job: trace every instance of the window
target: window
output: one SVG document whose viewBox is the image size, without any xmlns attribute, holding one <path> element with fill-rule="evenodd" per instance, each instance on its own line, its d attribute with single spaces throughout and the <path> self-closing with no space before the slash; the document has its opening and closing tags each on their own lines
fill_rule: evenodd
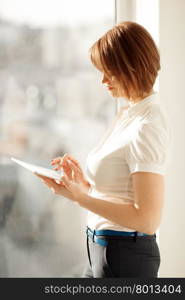
<svg viewBox="0 0 185 300">
<path fill-rule="evenodd" d="M 115 113 L 115 103 L 102 86 L 98 73 L 91 64 L 87 51 L 93 42 L 114 24 L 114 1 L 56 0 L 31 0 L 1 1 L 0 16 L 0 74 L 1 78 L 0 97 L 0 168 L 0 226 L 3 233 L 0 243 L 1 262 L 0 271 L 0 276 L 5 277 L 40 277 L 54 276 L 65 277 L 77 277 L 81 275 L 86 255 L 85 232 L 86 212 L 72 204 L 69 200 L 55 195 L 34 175 L 10 161 L 11 156 L 47 167 L 51 167 L 49 163 L 51 159 L 69 152 L 84 165 L 86 156 L 90 150 L 96 143 L 105 129 L 108 121 Z"/>
</svg>

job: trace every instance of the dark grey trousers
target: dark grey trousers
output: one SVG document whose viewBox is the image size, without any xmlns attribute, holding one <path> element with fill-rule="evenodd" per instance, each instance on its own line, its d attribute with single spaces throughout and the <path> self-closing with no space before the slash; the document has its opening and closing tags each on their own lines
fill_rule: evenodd
<svg viewBox="0 0 185 300">
<path fill-rule="evenodd" d="M 158 277 L 158 272 L 161 260 L 159 248 L 155 236 L 139 236 L 135 237 L 127 236 L 121 237 L 102 237 L 108 241 L 108 246 L 102 246 L 94 242 L 91 237 L 87 237 L 87 246 L 88 262 L 81 277 L 89 278 L 122 277 L 153 278 Z"/>
</svg>

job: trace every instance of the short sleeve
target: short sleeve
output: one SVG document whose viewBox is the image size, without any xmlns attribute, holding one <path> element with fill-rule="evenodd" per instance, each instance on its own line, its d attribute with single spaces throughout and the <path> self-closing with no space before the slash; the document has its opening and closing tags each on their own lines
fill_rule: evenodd
<svg viewBox="0 0 185 300">
<path fill-rule="evenodd" d="M 129 168 L 131 174 L 139 171 L 156 173 L 164 175 L 170 162 L 171 158 L 171 133 L 170 128 L 161 125 L 161 123 L 157 124 L 153 122 L 149 122 L 142 124 L 135 135 L 132 138 L 127 145 L 125 153 L 125 158 Z"/>
</svg>

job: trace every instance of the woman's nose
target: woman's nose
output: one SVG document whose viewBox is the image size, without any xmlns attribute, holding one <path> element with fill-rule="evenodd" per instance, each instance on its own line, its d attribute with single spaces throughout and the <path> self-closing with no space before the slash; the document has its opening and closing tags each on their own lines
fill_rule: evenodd
<svg viewBox="0 0 185 300">
<path fill-rule="evenodd" d="M 102 84 L 105 83 L 109 82 L 108 81 L 107 77 L 104 75 L 102 80 Z"/>
</svg>

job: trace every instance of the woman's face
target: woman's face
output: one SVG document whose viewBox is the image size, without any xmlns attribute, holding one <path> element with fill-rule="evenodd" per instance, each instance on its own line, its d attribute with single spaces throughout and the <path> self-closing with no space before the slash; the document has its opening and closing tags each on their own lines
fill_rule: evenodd
<svg viewBox="0 0 185 300">
<path fill-rule="evenodd" d="M 108 77 L 104 72 L 103 75 L 102 84 L 106 84 L 105 85 L 113 97 L 124 97 L 124 91 L 121 91 L 120 93 L 120 89 L 118 87 L 118 83 L 116 81 L 115 77 L 113 76 Z"/>
<path fill-rule="evenodd" d="M 128 100 L 124 92 L 123 88 L 120 87 L 117 80 L 116 80 L 115 76 L 111 76 L 109 77 L 103 73 L 103 75 L 102 84 L 106 84 L 105 85 L 113 97 L 117 98 L 122 97 Z M 145 93 L 143 94 L 143 98 L 138 98 L 134 97 L 134 99 L 132 98 L 128 99 L 132 101 L 134 100 L 136 102 L 142 99 L 143 99 L 152 93 L 153 93 L 153 88 L 149 93 Z"/>
</svg>

